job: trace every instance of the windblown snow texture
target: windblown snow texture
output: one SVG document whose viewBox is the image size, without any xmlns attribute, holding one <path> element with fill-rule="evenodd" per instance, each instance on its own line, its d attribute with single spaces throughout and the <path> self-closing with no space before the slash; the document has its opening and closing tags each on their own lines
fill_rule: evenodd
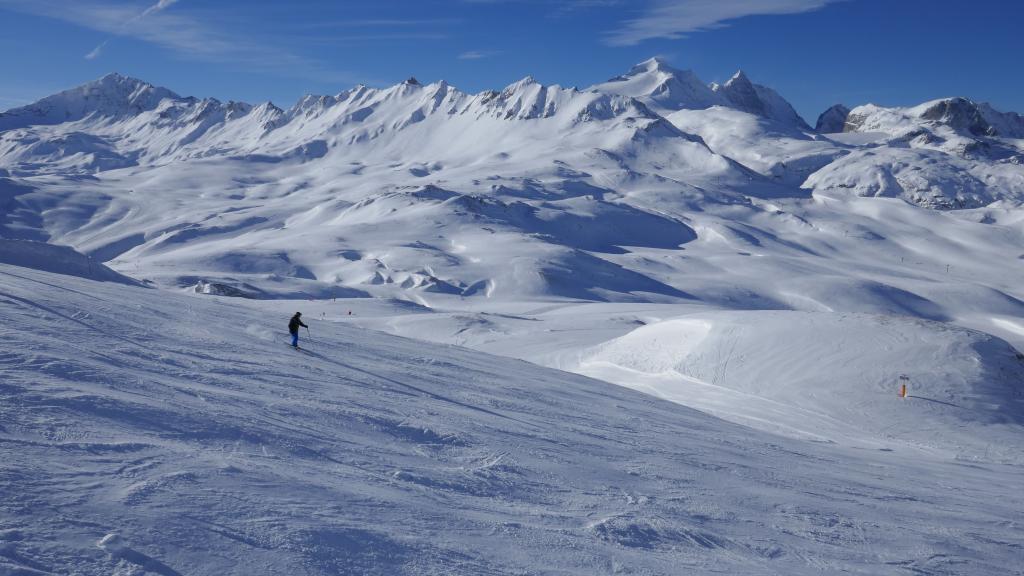
<svg viewBox="0 0 1024 576">
<path fill-rule="evenodd" d="M 283 323 L 239 300 L 180 295 L 0 265 L 0 312 L 4 341 L 0 444 L 5 499 L 0 500 L 0 566 L 11 574 L 229 574 L 278 573 L 339 574 L 507 574 L 693 573 L 820 574 L 821 570 L 878 573 L 897 569 L 944 573 L 1011 573 L 1019 567 L 1019 465 L 959 462 L 899 440 L 816 443 L 767 434 L 617 386 L 512 360 L 314 321 L 309 355 L 286 350 Z M 930 402 L 901 403 L 891 400 L 893 420 L 916 418 L 932 410 Z"/>
</svg>

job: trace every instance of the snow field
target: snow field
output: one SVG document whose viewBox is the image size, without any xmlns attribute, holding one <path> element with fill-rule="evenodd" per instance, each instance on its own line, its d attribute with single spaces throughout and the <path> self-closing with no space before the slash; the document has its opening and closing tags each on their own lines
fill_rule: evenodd
<svg viewBox="0 0 1024 576">
<path fill-rule="evenodd" d="M 4 341 L 0 411 L 3 497 L 0 501 L 0 564 L 7 573 L 154 574 L 465 574 L 724 573 L 1015 573 L 1020 557 L 1019 465 L 963 462 L 893 442 L 881 447 L 811 443 L 757 431 L 613 385 L 459 348 L 431 345 L 307 317 L 312 325 L 309 353 L 288 350 L 283 329 L 287 317 L 260 303 L 123 286 L 0 265 L 0 334 Z"/>
<path fill-rule="evenodd" d="M 755 428 L 833 442 L 875 442 L 882 437 L 953 454 L 962 459 L 1023 461 L 1018 441 L 1024 422 L 1024 361 L 1008 343 L 985 334 L 922 320 L 885 316 L 774 311 L 696 314 L 645 326 L 590 351 L 574 371 L 628 386 L 635 382 L 651 393 Z M 901 375 L 909 378 L 909 400 L 896 397 Z"/>
</svg>

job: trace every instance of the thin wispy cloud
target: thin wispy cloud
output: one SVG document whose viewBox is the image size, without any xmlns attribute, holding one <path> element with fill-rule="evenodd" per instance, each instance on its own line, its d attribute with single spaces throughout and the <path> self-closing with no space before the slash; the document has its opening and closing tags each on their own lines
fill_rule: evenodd
<svg viewBox="0 0 1024 576">
<path fill-rule="evenodd" d="M 472 5 L 509 5 L 513 4 L 532 5 L 546 10 L 545 16 L 551 18 L 560 18 L 571 17 L 583 11 L 591 9 L 608 8 L 623 5 L 636 0 L 461 0 L 462 3 Z"/>
<path fill-rule="evenodd" d="M 631 0 L 460 0 L 465 4 L 478 4 L 482 5 L 493 4 L 532 4 L 540 6 L 550 6 L 560 10 L 570 10 L 609 6 L 623 4 Z"/>
<path fill-rule="evenodd" d="M 336 28 L 340 29 L 359 28 L 380 28 L 395 29 L 446 26 L 462 23 L 461 19 L 453 18 L 430 18 L 428 19 L 352 19 L 305 22 L 300 25 L 301 29 L 327 29 Z"/>
<path fill-rule="evenodd" d="M 98 45 L 92 50 L 83 57 L 88 60 L 92 60 L 98 58 L 109 41 L 108 39 L 102 42 Z"/>
<path fill-rule="evenodd" d="M 622 28 L 607 34 L 606 43 L 615 46 L 629 46 L 653 39 L 677 39 L 685 37 L 687 33 L 723 27 L 730 21 L 747 16 L 795 14 L 817 10 L 829 4 L 844 0 L 658 0 L 637 18 L 625 21 Z"/>
<path fill-rule="evenodd" d="M 167 9 L 178 0 L 160 0 L 139 13 L 137 6 L 123 2 L 84 0 L 69 2 L 58 0 L 0 0 L 0 8 L 55 19 L 110 35 L 85 56 L 91 59 L 98 57 L 113 38 L 122 37 L 143 41 L 163 48 L 183 59 L 242 66 L 245 70 L 275 74 L 279 76 L 314 79 L 320 82 L 352 84 L 368 80 L 333 68 L 315 59 L 301 56 L 292 52 L 284 45 L 232 32 L 233 28 L 226 24 L 219 26 L 207 11 L 202 20 L 192 17 L 185 13 Z"/>
<path fill-rule="evenodd" d="M 570 15 L 583 10 L 599 8 L 606 8 L 623 4 L 624 0 L 575 0 L 560 2 L 555 5 L 554 15 Z"/>
<path fill-rule="evenodd" d="M 178 0 L 160 0 L 137 15 L 132 17 L 124 22 L 119 33 L 122 35 L 134 24 L 152 14 L 163 10 L 178 2 Z M 110 37 L 100 43 L 95 48 L 85 55 L 85 59 L 92 60 L 98 58 L 110 41 Z"/>
<path fill-rule="evenodd" d="M 462 53 L 457 56 L 457 59 L 462 60 L 478 60 L 488 58 L 499 54 L 499 52 L 493 51 L 470 50 Z"/>
<path fill-rule="evenodd" d="M 452 38 L 452 29 L 462 23 L 457 18 L 394 19 L 380 18 L 378 19 L 342 19 L 293 22 L 280 27 L 292 45 L 329 46 L 347 46 L 392 41 L 433 41 L 446 40 Z"/>
<path fill-rule="evenodd" d="M 154 4 L 145 10 L 138 18 L 142 18 L 152 13 L 165 9 L 170 6 L 178 2 L 178 0 L 158 0 L 158 2 Z"/>
<path fill-rule="evenodd" d="M 289 44 L 296 45 L 321 46 L 349 46 L 384 42 L 403 41 L 436 41 L 449 39 L 450 35 L 440 32 L 381 32 L 380 33 L 349 35 L 327 36 L 300 37 L 289 40 Z"/>
</svg>

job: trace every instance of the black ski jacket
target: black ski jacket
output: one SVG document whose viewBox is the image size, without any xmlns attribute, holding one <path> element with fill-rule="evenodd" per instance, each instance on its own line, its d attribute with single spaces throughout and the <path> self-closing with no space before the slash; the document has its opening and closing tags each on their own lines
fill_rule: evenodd
<svg viewBox="0 0 1024 576">
<path fill-rule="evenodd" d="M 289 323 L 289 332 L 293 334 L 297 333 L 300 326 L 305 327 L 309 327 L 303 323 L 298 315 L 294 315 L 291 319 Z"/>
</svg>

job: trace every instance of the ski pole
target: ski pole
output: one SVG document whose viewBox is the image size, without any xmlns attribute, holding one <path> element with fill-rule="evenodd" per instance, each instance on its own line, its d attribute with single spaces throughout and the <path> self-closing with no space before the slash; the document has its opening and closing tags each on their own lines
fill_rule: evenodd
<svg viewBox="0 0 1024 576">
<path fill-rule="evenodd" d="M 310 342 L 313 342 L 313 340 L 312 340 L 308 326 L 306 326 L 307 332 L 307 337 L 309 338 Z"/>
</svg>

